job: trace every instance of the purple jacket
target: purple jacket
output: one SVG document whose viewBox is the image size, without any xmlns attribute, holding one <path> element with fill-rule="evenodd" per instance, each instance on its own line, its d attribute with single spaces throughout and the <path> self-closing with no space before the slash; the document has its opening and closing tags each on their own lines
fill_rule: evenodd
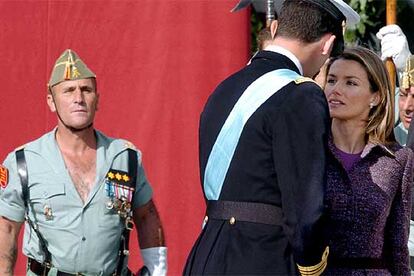
<svg viewBox="0 0 414 276">
<path fill-rule="evenodd" d="M 328 226 L 327 237 L 329 241 L 330 252 L 327 271 L 327 275 L 410 275 L 408 246 L 409 224 L 411 208 L 411 186 L 413 181 L 412 170 L 413 154 L 411 150 L 395 144 L 386 146 L 382 145 L 367 144 L 362 153 L 360 158 L 347 173 L 338 157 L 337 151 L 331 139 L 329 146 L 331 155 L 328 160 L 326 201 Z"/>
</svg>

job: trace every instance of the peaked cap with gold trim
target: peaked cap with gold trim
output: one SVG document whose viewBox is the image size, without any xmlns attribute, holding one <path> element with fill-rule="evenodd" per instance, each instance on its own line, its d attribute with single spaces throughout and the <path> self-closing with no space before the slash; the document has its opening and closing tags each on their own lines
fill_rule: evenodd
<svg viewBox="0 0 414 276">
<path fill-rule="evenodd" d="M 412 86 L 414 86 L 414 55 L 412 55 L 407 59 L 405 68 L 402 75 L 401 82 L 401 88 L 404 89 L 408 89 Z"/>
<path fill-rule="evenodd" d="M 96 76 L 79 57 L 74 51 L 70 49 L 66 49 L 60 56 L 56 61 L 49 80 L 48 86 L 52 87 L 61 82 L 68 80 L 73 80 L 91 78 L 96 78 Z"/>
</svg>

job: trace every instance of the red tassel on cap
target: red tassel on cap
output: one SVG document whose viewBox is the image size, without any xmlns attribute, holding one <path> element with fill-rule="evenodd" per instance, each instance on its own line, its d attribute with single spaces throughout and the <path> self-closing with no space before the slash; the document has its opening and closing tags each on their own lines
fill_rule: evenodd
<svg viewBox="0 0 414 276">
<path fill-rule="evenodd" d="M 71 66 L 69 62 L 66 62 L 65 66 L 64 77 L 65 80 L 70 80 L 71 78 L 71 68 L 70 68 Z"/>
</svg>

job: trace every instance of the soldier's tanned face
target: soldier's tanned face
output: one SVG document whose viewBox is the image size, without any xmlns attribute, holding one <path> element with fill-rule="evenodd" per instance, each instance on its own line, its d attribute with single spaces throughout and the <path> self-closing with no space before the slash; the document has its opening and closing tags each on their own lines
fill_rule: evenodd
<svg viewBox="0 0 414 276">
<path fill-rule="evenodd" d="M 98 102 L 99 96 L 97 93 L 94 80 L 90 79 L 81 79 L 77 80 L 71 80 L 62 82 L 51 88 L 53 95 L 48 95 L 48 103 L 51 111 L 58 113 L 60 118 L 64 123 L 66 125 L 78 129 L 88 126 L 93 122 Z"/>
</svg>

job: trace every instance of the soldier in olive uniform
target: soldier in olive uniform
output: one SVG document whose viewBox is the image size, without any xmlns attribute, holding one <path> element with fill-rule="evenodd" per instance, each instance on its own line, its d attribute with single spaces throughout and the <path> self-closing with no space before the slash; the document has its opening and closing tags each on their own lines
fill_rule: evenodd
<svg viewBox="0 0 414 276">
<path fill-rule="evenodd" d="M 162 226 L 155 206 L 152 200 L 152 189 L 145 175 L 140 151 L 127 141 L 120 139 L 113 139 L 94 129 L 93 123 L 98 104 L 99 96 L 96 87 L 96 76 L 83 62 L 74 51 L 68 49 L 59 57 L 54 66 L 48 86 L 47 102 L 51 111 L 57 113 L 58 125 L 54 130 L 10 153 L 1 168 L 0 215 L 0 275 L 12 275 L 17 255 L 17 238 L 22 225 L 25 220 L 23 251 L 28 258 L 27 275 L 130 275 L 127 266 L 129 232 L 134 222 L 137 228 L 144 264 L 152 275 L 165 275 L 167 268 L 167 249 L 164 242 Z"/>
</svg>

